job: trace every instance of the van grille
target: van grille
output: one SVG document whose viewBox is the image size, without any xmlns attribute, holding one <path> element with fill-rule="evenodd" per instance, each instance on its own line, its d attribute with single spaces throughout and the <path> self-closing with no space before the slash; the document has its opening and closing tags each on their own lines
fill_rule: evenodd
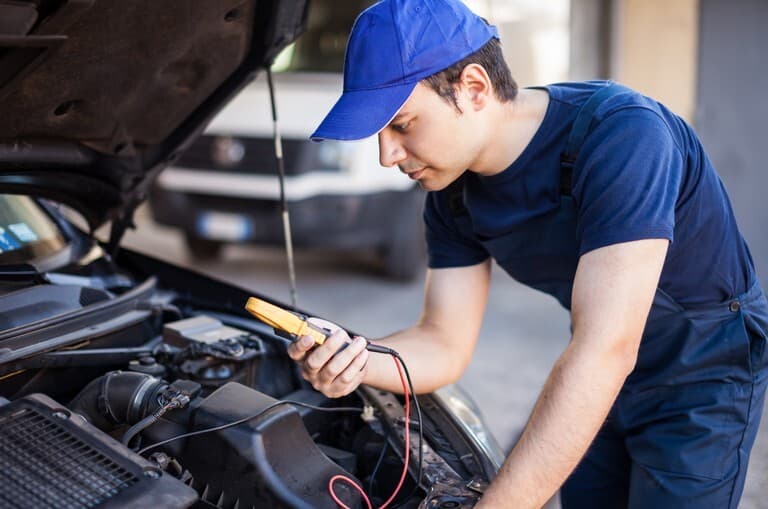
<svg viewBox="0 0 768 509">
<path fill-rule="evenodd" d="M 266 138 L 234 138 L 242 144 L 244 149 L 243 159 L 239 163 L 232 165 L 220 165 L 213 159 L 214 144 L 218 137 L 207 135 L 199 138 L 184 152 L 173 165 L 191 169 L 215 170 L 256 175 L 277 175 L 277 168 L 275 158 L 274 140 Z M 284 164 L 286 175 L 297 175 L 310 170 L 310 159 L 316 150 L 311 140 L 283 139 Z"/>
</svg>

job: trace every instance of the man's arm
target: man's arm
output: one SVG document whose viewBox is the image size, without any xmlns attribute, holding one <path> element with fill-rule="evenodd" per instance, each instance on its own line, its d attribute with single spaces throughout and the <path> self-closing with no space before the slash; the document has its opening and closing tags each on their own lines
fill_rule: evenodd
<svg viewBox="0 0 768 509">
<path fill-rule="evenodd" d="M 471 358 L 478 337 L 487 300 L 490 277 L 490 260 L 470 267 L 430 269 L 427 274 L 423 311 L 417 325 L 377 341 L 397 351 L 405 361 L 417 393 L 427 393 L 458 380 Z M 363 341 L 357 341 L 339 352 L 339 348 L 349 339 L 345 331 L 337 331 L 322 345 L 315 347 L 308 337 L 289 346 L 288 353 L 301 367 L 303 376 L 318 390 L 330 397 L 338 397 L 353 391 L 360 383 L 395 392 L 403 392 L 396 367 L 389 355 L 369 354 Z"/>
<path fill-rule="evenodd" d="M 556 363 L 545 384 L 522 436 L 477 507 L 539 508 L 551 497 L 577 465 L 599 430 L 626 378 L 634 367 L 641 337 L 658 283 L 668 245 L 668 240 L 655 239 L 630 242 L 604 247 L 585 254 L 580 259 L 575 278 L 572 299 L 573 336 L 571 342 Z"/>
</svg>

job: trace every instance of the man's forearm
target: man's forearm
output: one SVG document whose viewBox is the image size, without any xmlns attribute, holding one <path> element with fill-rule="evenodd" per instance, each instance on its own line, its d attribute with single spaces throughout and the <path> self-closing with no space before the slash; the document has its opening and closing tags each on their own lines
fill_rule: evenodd
<svg viewBox="0 0 768 509">
<path fill-rule="evenodd" d="M 396 350 L 406 363 L 417 393 L 431 392 L 447 384 L 455 382 L 469 363 L 480 331 L 490 283 L 490 259 L 472 266 L 437 269 L 429 269 L 426 276 L 424 305 L 421 316 L 417 325 L 376 341 Z M 390 356 L 373 354 L 369 356 L 363 383 L 386 390 L 402 393 L 402 388 L 396 368 Z"/>
<path fill-rule="evenodd" d="M 579 462 L 600 428 L 634 362 L 634 353 L 629 349 L 617 349 L 598 352 L 572 341 L 555 365 L 536 404 L 525 430 L 494 481 L 477 507 L 539 508 L 555 493 Z"/>
<path fill-rule="evenodd" d="M 405 362 L 417 393 L 428 393 L 457 380 L 466 366 L 470 352 L 465 357 L 445 345 L 440 339 L 438 330 L 427 325 L 419 325 L 399 332 L 375 342 L 393 349 L 399 353 Z M 384 390 L 402 393 L 402 386 L 395 365 L 390 355 L 370 354 L 368 362 L 367 373 L 362 383 Z"/>
</svg>

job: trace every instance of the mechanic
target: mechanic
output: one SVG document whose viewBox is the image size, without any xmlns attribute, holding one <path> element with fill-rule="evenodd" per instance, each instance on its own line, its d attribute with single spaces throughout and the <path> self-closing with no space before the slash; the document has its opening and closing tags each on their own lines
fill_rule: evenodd
<svg viewBox="0 0 768 509">
<path fill-rule="evenodd" d="M 572 315 L 572 338 L 550 373 L 522 435 L 477 507 L 539 508 L 560 488 L 563 508 L 736 508 L 742 493 L 748 460 L 762 413 L 768 370 L 765 350 L 768 306 L 723 186 L 692 129 L 658 102 L 612 82 L 567 83 L 518 90 L 503 59 L 497 30 L 455 0 L 384 0 L 361 13 L 350 35 L 345 64 L 343 94 L 317 130 L 312 139 L 355 140 L 378 134 L 381 165 L 396 166 L 427 190 L 424 217 L 429 258 L 423 311 L 417 325 L 380 340 L 404 356 L 419 394 L 457 381 L 469 362 L 477 340 L 488 295 L 491 258 L 516 280 L 553 295 Z M 316 349 L 307 337 L 290 346 L 289 352 L 313 386 L 331 398 L 347 394 L 363 383 L 392 392 L 401 388 L 390 358 L 368 354 L 360 337 L 339 351 L 348 336 L 339 331 Z"/>
</svg>

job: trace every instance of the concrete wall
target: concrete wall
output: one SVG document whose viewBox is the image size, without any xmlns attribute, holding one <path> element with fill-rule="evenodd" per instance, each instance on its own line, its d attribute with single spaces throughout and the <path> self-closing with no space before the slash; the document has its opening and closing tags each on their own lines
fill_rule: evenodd
<svg viewBox="0 0 768 509">
<path fill-rule="evenodd" d="M 598 79 L 606 79 L 610 77 L 610 61 L 612 13 L 612 6 L 613 0 L 571 0 L 570 19 L 570 30 L 569 79 L 574 81 Z"/>
<path fill-rule="evenodd" d="M 659 100 L 690 122 L 694 118 L 697 71 L 698 25 L 699 0 L 614 0 L 611 7 L 612 18 L 609 71 L 612 78 Z"/>
</svg>

